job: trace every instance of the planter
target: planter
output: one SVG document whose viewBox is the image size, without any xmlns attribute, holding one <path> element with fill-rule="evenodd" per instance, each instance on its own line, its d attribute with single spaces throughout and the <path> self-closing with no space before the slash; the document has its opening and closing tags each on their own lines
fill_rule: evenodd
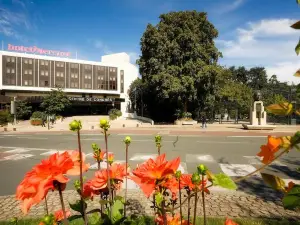
<svg viewBox="0 0 300 225">
<path fill-rule="evenodd" d="M 35 126 L 39 126 L 42 125 L 42 120 L 32 120 L 30 121 L 31 125 Z"/>
<path fill-rule="evenodd" d="M 175 125 L 196 125 L 197 123 L 197 121 L 193 120 L 176 120 L 175 123 Z"/>
</svg>

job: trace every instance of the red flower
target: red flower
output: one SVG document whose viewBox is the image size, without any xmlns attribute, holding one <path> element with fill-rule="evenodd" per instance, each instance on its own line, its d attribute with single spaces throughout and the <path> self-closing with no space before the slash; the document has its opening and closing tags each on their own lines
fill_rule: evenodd
<svg viewBox="0 0 300 225">
<path fill-rule="evenodd" d="M 90 182 L 92 189 L 96 190 L 100 190 L 106 188 L 107 186 L 108 177 L 107 176 L 107 171 L 106 169 L 102 169 L 102 170 L 95 172 L 95 177 L 90 180 Z M 126 168 L 126 164 L 114 164 L 110 167 L 109 168 L 109 173 L 110 179 L 114 181 L 115 184 L 118 184 L 118 183 L 123 181 L 123 180 L 126 175 L 125 168 Z M 118 188 L 120 186 L 116 185 L 115 186 L 115 188 Z"/>
<path fill-rule="evenodd" d="M 54 181 L 63 184 L 67 183 L 69 180 L 65 175 L 69 170 L 73 168 L 74 164 L 67 151 L 61 154 L 57 153 L 51 155 L 47 160 L 42 160 L 40 164 L 36 165 L 31 171 L 27 173 L 21 183 L 17 186 L 16 197 L 17 199 L 23 201 L 22 207 L 22 211 L 26 214 L 32 205 L 37 204 L 43 199 L 47 193 L 49 189 L 54 189 Z"/>
<path fill-rule="evenodd" d="M 79 151 L 72 151 L 70 155 L 71 158 L 74 163 L 74 167 L 66 173 L 69 175 L 79 175 L 80 173 L 80 155 Z M 86 154 L 82 153 L 82 171 L 85 172 L 87 171 L 90 165 L 91 164 L 85 164 L 85 155 Z"/>
<path fill-rule="evenodd" d="M 165 216 L 167 217 L 167 225 L 181 225 L 180 214 L 175 214 L 177 215 L 173 215 L 175 216 L 173 217 L 169 215 Z M 156 217 L 155 222 L 159 225 L 164 225 L 164 221 L 162 216 L 158 216 L 160 217 Z M 182 220 L 182 224 L 185 225 L 189 225 L 187 220 Z M 189 224 L 191 225 L 191 223 Z"/>
<path fill-rule="evenodd" d="M 233 221 L 232 220 L 227 218 L 225 222 L 225 225 L 239 225 Z"/>
<path fill-rule="evenodd" d="M 61 210 L 56 211 L 54 213 L 55 221 L 58 222 L 62 221 L 64 218 L 63 211 Z M 67 218 L 71 216 L 71 212 L 68 210 L 66 210 L 66 216 Z"/>
<path fill-rule="evenodd" d="M 182 174 L 180 178 L 180 185 L 181 189 L 186 187 L 191 191 L 195 190 L 196 186 L 196 185 L 192 183 L 192 175 L 190 174 Z M 209 194 L 210 193 L 208 189 L 206 187 L 205 189 L 207 182 L 207 180 L 204 180 L 204 191 Z M 199 185 L 197 185 L 198 190 L 202 190 L 202 180 Z"/>
<path fill-rule="evenodd" d="M 263 145 L 260 147 L 261 151 L 256 155 L 262 157 L 264 157 L 263 158 L 262 162 L 265 164 L 270 163 L 275 157 L 275 153 L 280 149 L 282 142 L 280 138 L 277 138 L 271 137 L 269 134 L 268 139 L 268 143 L 265 145 Z"/>
<path fill-rule="evenodd" d="M 157 184 L 160 184 L 164 182 L 167 182 L 167 178 L 169 178 L 169 175 L 174 175 L 175 172 L 178 168 L 180 162 L 180 158 L 179 157 L 174 160 L 170 161 L 166 161 L 165 158 L 165 154 L 161 154 L 163 155 L 158 156 L 155 160 L 151 159 L 148 160 L 142 164 L 137 168 L 133 171 L 133 176 L 130 177 L 134 182 L 138 184 L 143 191 L 147 197 L 149 197 L 155 189 Z"/>
<path fill-rule="evenodd" d="M 82 191 L 83 198 L 86 198 L 84 199 L 91 198 L 89 199 L 93 200 L 93 198 L 95 195 L 99 195 L 101 193 L 97 190 L 94 190 L 91 185 L 92 181 L 91 183 L 91 180 L 87 181 L 83 186 L 83 193 Z"/>
</svg>

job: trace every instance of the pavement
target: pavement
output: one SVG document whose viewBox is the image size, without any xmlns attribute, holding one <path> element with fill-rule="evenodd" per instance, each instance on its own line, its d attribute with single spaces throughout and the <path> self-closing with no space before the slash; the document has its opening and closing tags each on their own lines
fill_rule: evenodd
<svg viewBox="0 0 300 225">
<path fill-rule="evenodd" d="M 275 132 L 249 132 L 245 133 L 224 131 L 202 131 L 198 134 L 192 134 L 196 131 L 186 130 L 184 134 L 179 135 L 173 130 L 159 130 L 163 137 L 162 153 L 166 153 L 168 159 L 172 159 L 178 156 L 181 158 L 180 169 L 183 173 L 192 173 L 196 171 L 196 167 L 201 163 L 205 164 L 214 173 L 222 172 L 230 176 L 234 179 L 246 175 L 262 165 L 259 158 L 255 156 L 259 151 L 260 145 L 266 143 L 266 135 L 271 134 L 280 134 Z M 76 134 L 69 132 L 61 132 L 5 133 L 0 133 L 0 175 L 1 179 L 0 198 L 0 219 L 6 219 L 15 215 L 20 216 L 20 209 L 16 207 L 18 203 L 13 196 L 17 186 L 22 179 L 25 173 L 44 158 L 58 151 L 77 149 Z M 264 184 L 260 176 L 258 175 L 238 183 L 238 191 L 228 191 L 214 186 L 208 207 L 210 216 L 221 216 L 230 215 L 234 217 L 274 217 L 297 218 L 297 213 L 287 210 L 283 210 L 279 193 L 273 191 Z M 151 134 L 135 128 L 133 129 L 111 131 L 109 138 L 109 151 L 114 152 L 116 162 L 125 162 L 123 138 L 129 134 L 133 140 L 129 150 L 129 165 L 134 169 L 136 165 L 148 159 L 156 156 L 156 150 L 154 140 L 155 129 Z M 290 181 L 300 183 L 300 174 L 295 171 L 296 167 L 300 164 L 300 154 L 294 150 L 275 162 L 263 172 L 272 174 L 282 177 L 286 183 Z M 91 143 L 98 143 L 100 147 L 104 148 L 104 136 L 99 132 L 89 133 L 82 132 L 82 148 L 87 157 L 86 161 L 91 164 L 90 170 L 86 173 L 86 177 L 92 177 L 97 167 L 92 157 Z M 133 206 L 133 212 L 143 209 L 146 213 L 150 213 L 149 202 L 142 194 L 133 182 L 128 183 L 132 199 L 138 206 Z M 45 212 L 42 203 L 28 216 L 40 216 Z M 67 187 L 66 200 L 70 197 L 74 197 L 72 182 L 76 178 L 72 178 Z M 52 207 L 58 207 L 57 193 L 53 193 Z M 285 132 L 281 131 L 284 136 L 292 131 Z M 105 164 L 100 165 L 105 168 Z"/>
</svg>

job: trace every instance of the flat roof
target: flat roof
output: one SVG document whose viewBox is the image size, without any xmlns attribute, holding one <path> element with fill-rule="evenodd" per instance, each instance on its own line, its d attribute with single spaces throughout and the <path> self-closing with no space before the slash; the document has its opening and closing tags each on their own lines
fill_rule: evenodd
<svg viewBox="0 0 300 225">
<path fill-rule="evenodd" d="M 118 62 L 114 63 L 110 62 L 90 61 L 77 59 L 60 57 L 56 57 L 43 55 L 35 54 L 29 54 L 16 52 L 8 51 L 0 51 L 0 55 L 4 55 L 11 56 L 28 58 L 37 59 L 47 60 L 56 61 L 69 62 L 74 63 L 87 64 L 92 65 L 107 66 L 116 67 L 121 64 Z"/>
</svg>

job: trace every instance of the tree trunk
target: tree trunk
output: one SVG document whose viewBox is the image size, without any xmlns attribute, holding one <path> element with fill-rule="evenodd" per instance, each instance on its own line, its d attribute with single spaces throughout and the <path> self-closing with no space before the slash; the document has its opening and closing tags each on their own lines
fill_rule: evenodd
<svg viewBox="0 0 300 225">
<path fill-rule="evenodd" d="M 185 100 L 184 105 L 184 112 L 187 112 L 187 108 L 188 108 L 187 104 L 188 104 L 187 100 Z"/>
</svg>

